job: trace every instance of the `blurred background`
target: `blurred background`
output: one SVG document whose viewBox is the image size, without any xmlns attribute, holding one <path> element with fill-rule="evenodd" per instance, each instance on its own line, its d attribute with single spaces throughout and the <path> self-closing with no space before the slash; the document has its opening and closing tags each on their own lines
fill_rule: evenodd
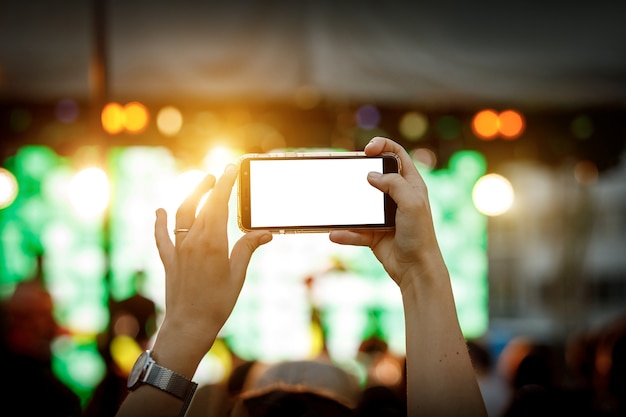
<svg viewBox="0 0 626 417">
<path fill-rule="evenodd" d="M 69 0 L 62 2 L 1 0 L 0 15 L 0 297 L 11 300 L 19 283 L 36 279 L 52 294 L 54 318 L 62 330 L 52 343 L 53 370 L 86 403 L 105 376 L 111 360 L 122 369 L 131 365 L 155 328 L 164 307 L 163 273 L 153 240 L 154 210 L 164 206 L 172 216 L 183 197 L 206 172 L 218 173 L 245 153 L 300 149 L 361 150 L 373 136 L 384 135 L 401 143 L 413 156 L 428 185 L 439 239 L 450 269 L 462 328 L 467 338 L 481 340 L 496 357 L 508 342 L 521 335 L 562 348 L 573 335 L 593 331 L 623 317 L 626 297 L 626 3 L 609 1 L 549 2 L 402 2 L 302 0 L 240 1 Z M 392 353 L 403 355 L 404 325 L 399 293 L 367 250 L 332 246 L 326 235 L 279 236 L 255 255 L 244 291 L 219 340 L 199 372 L 200 381 L 220 381 L 234 366 L 233 358 L 268 360 L 314 357 L 325 350 L 334 360 L 366 378 L 357 354 L 362 341 L 375 337 L 385 341 Z M 144 318 L 122 304 L 133 296 L 147 298 L 155 312 Z M 236 202 L 232 200 L 231 235 L 238 238 Z"/>
</svg>

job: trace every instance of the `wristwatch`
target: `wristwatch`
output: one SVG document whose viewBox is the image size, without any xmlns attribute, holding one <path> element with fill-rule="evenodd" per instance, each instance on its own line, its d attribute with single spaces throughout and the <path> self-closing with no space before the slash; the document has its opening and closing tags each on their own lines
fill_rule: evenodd
<svg viewBox="0 0 626 417">
<path fill-rule="evenodd" d="M 143 384 L 148 384 L 158 388 L 182 400 L 184 405 L 179 415 L 184 416 L 194 394 L 198 384 L 183 376 L 171 370 L 157 364 L 152 357 L 150 350 L 146 350 L 139 356 L 132 369 L 127 382 L 128 389 L 132 391 L 136 389 Z"/>
</svg>

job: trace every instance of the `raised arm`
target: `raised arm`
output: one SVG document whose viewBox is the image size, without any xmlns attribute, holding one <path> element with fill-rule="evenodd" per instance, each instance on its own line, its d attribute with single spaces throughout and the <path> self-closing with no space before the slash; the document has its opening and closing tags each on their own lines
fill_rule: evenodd
<svg viewBox="0 0 626 417">
<path fill-rule="evenodd" d="M 156 210 L 155 238 L 166 276 L 166 301 L 165 316 L 154 343 L 151 354 L 156 363 L 188 379 L 192 378 L 201 359 L 207 353 L 232 310 L 241 290 L 251 255 L 257 247 L 270 241 L 273 236 L 268 232 L 252 232 L 245 235 L 235 244 L 230 255 L 227 234 L 228 202 L 238 170 L 232 165 L 227 167 L 221 178 L 217 181 L 210 174 L 181 205 L 176 214 L 176 227 L 175 244 L 170 238 L 167 228 L 167 216 L 163 209 Z M 178 416 L 183 408 L 183 401 L 166 392 L 147 384 L 142 384 L 130 393 L 118 411 L 117 416 Z M 208 193 L 208 197 L 196 218 L 196 210 L 200 201 Z"/>
<path fill-rule="evenodd" d="M 486 411 L 458 320 L 449 275 L 436 238 L 426 185 L 410 157 L 402 146 L 389 139 L 376 137 L 364 148 L 367 155 L 375 155 L 385 152 L 392 152 L 400 157 L 402 174 L 369 174 L 368 180 L 373 186 L 390 195 L 398 205 L 395 230 L 384 232 L 342 231 L 332 231 L 329 238 L 336 243 L 370 247 L 389 275 L 400 287 L 404 308 L 406 327 L 407 393 L 408 416 L 486 416 Z"/>
</svg>

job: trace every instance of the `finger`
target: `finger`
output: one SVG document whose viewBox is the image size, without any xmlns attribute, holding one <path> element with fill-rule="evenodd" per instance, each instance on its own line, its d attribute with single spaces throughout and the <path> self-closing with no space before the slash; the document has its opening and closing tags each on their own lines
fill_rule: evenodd
<svg viewBox="0 0 626 417">
<path fill-rule="evenodd" d="M 156 211 L 155 230 L 155 239 L 159 255 L 166 270 L 170 267 L 170 263 L 174 253 L 174 245 L 170 238 L 167 227 L 167 214 L 164 209 L 159 209 Z"/>
<path fill-rule="evenodd" d="M 372 241 L 372 236 L 371 232 L 362 232 L 346 230 L 336 230 L 329 233 L 329 238 L 332 242 L 343 245 L 364 246 L 369 246 Z"/>
<path fill-rule="evenodd" d="M 231 260 L 230 260 L 232 276 L 242 281 L 245 276 L 248 265 L 252 255 L 258 247 L 271 241 L 273 237 L 271 233 L 264 231 L 254 231 L 244 235 L 234 244 L 231 254 Z"/>
<path fill-rule="evenodd" d="M 176 213 L 176 229 L 191 229 L 195 221 L 197 208 L 199 203 L 206 193 L 210 191 L 214 186 L 216 180 L 214 176 L 208 173 L 203 179 L 187 197 L 183 200 Z M 176 242 L 179 243 L 184 239 L 189 232 L 180 232 L 176 234 Z"/>
<path fill-rule="evenodd" d="M 223 174 L 215 184 L 206 202 L 199 212 L 197 221 L 201 223 L 203 228 L 209 227 L 213 230 L 226 232 L 226 221 L 228 217 L 228 203 L 238 172 L 236 165 L 229 164 L 225 169 Z"/>
<path fill-rule="evenodd" d="M 402 176 L 413 182 L 424 182 L 416 167 L 412 159 L 403 146 L 390 139 L 382 137 L 374 137 L 364 148 L 365 153 L 369 156 L 378 155 L 387 152 L 393 153 L 399 157 L 400 161 Z"/>
<path fill-rule="evenodd" d="M 367 177 L 368 182 L 373 186 L 381 191 L 390 195 L 397 205 L 399 210 L 405 209 L 419 203 L 421 198 L 427 198 L 427 189 L 425 184 L 422 180 L 416 183 L 412 183 L 398 174 L 381 174 L 377 172 L 370 172 Z"/>
</svg>

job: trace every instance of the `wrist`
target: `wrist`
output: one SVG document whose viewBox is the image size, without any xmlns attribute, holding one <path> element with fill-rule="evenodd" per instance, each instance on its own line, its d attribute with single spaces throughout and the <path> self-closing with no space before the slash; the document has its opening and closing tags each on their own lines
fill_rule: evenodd
<svg viewBox="0 0 626 417">
<path fill-rule="evenodd" d="M 181 401 L 182 405 L 178 413 L 179 417 L 185 416 L 187 410 L 198 386 L 199 385 L 190 379 L 160 364 L 155 360 L 151 351 L 147 350 L 142 353 L 137 360 L 128 378 L 127 386 L 130 391 L 137 391 L 141 386 L 146 385 L 156 388 Z M 161 405 L 168 407 L 171 402 L 169 401 Z"/>
<path fill-rule="evenodd" d="M 217 336 L 217 332 L 212 332 L 205 329 L 199 329 L 188 324 L 168 322 L 166 318 L 162 324 L 155 339 L 152 349 L 153 354 L 156 360 L 161 364 L 187 377 L 192 378 L 200 362 L 212 346 Z"/>
<path fill-rule="evenodd" d="M 428 299 L 435 298 L 446 297 L 451 294 L 451 284 L 449 272 L 439 251 L 425 257 L 406 272 L 399 283 L 401 294 L 404 299 L 413 299 L 415 302 L 419 298 L 427 297 Z"/>
</svg>

